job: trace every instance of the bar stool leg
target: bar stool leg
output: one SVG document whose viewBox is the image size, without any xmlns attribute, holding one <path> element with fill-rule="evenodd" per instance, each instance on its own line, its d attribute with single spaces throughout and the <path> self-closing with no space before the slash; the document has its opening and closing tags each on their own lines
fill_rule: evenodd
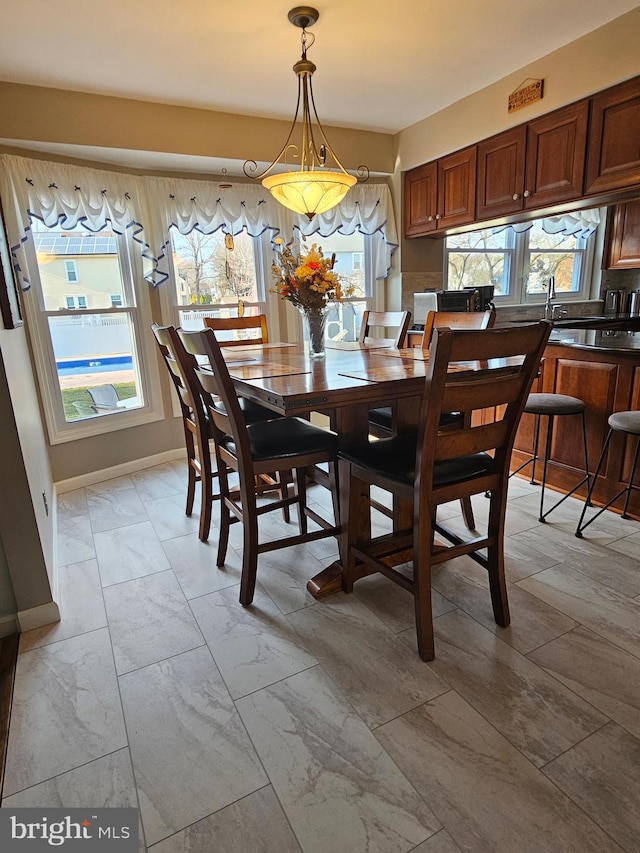
<svg viewBox="0 0 640 853">
<path fill-rule="evenodd" d="M 550 455 L 552 434 L 554 419 L 554 415 L 549 415 L 547 423 L 547 433 L 545 443 L 545 447 L 543 463 L 543 471 L 541 485 L 541 492 L 539 518 L 539 522 L 544 523 L 546 522 L 545 514 L 543 513 L 544 497 L 548 462 Z M 535 470 L 535 461 L 534 463 L 534 472 Z"/>
<path fill-rule="evenodd" d="M 532 470 L 530 484 L 535 485 L 536 484 L 535 479 L 536 462 L 538 457 L 538 451 L 539 433 L 541 416 L 539 414 L 535 416 L 534 442 L 533 447 L 533 455 L 530 461 L 532 464 Z"/>
<path fill-rule="evenodd" d="M 543 471 L 540 513 L 539 521 L 545 523 L 547 516 L 563 502 L 572 495 L 586 482 L 588 491 L 586 501 L 586 505 L 591 505 L 590 499 L 591 489 L 591 476 L 589 473 L 585 415 L 582 411 L 582 423 L 584 452 L 585 476 L 574 487 L 555 503 L 544 514 L 542 510 L 544 495 L 544 491 L 546 480 L 547 464 L 550 456 L 552 431 L 554 415 L 549 415 L 549 423 L 545 449 L 545 455 Z"/>
<path fill-rule="evenodd" d="M 637 439 L 633 462 L 626 491 L 626 496 L 622 514 L 622 518 L 628 518 L 627 511 L 633 485 L 633 481 L 635 474 L 637 464 L 640 450 L 640 435 Z"/>
<path fill-rule="evenodd" d="M 600 470 L 609 445 L 613 430 L 610 429 L 605 440 L 596 468 L 591 480 L 587 496 L 580 517 L 575 534 L 576 538 L 582 538 L 582 531 L 609 506 L 611 502 L 601 509 L 588 521 L 584 524 L 582 523 L 588 506 L 592 506 L 591 499 L 592 493 L 595 487 Z"/>
</svg>

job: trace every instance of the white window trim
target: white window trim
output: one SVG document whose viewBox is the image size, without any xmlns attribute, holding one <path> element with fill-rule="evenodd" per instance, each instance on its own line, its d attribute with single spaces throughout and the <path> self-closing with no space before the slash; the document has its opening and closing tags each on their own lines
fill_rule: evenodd
<svg viewBox="0 0 640 853">
<path fill-rule="evenodd" d="M 124 272 L 123 281 L 126 290 L 134 282 L 140 282 L 136 295 L 136 310 L 132 315 L 133 332 L 139 342 L 140 380 L 142 396 L 145 402 L 143 406 L 70 422 L 66 422 L 59 390 L 56 363 L 48 326 L 48 315 L 69 316 L 121 313 L 128 308 L 74 309 L 46 312 L 33 241 L 29 238 L 24 245 L 26 261 L 33 287 L 23 295 L 26 319 L 32 344 L 35 366 L 50 444 L 56 445 L 162 420 L 165 416 L 163 407 L 159 373 L 154 340 L 150 327 L 153 322 L 148 287 L 142 275 L 142 262 L 137 252 L 131 250 L 118 256 L 122 263 L 128 256 L 130 267 Z M 127 239 L 123 235 L 118 241 Z"/>
</svg>

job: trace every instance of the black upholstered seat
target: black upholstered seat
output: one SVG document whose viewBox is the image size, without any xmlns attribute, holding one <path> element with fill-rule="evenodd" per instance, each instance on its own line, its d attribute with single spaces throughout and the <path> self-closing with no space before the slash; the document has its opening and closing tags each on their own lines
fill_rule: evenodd
<svg viewBox="0 0 640 853">
<path fill-rule="evenodd" d="M 302 418 L 283 418 L 277 421 L 259 422 L 246 426 L 253 461 L 267 461 L 273 459 L 283 459 L 309 453 L 329 453 L 335 455 L 338 449 L 338 440 L 334 433 L 319 429 Z M 237 452 L 235 442 L 231 436 L 225 436 L 221 443 L 233 454 Z"/>
</svg>

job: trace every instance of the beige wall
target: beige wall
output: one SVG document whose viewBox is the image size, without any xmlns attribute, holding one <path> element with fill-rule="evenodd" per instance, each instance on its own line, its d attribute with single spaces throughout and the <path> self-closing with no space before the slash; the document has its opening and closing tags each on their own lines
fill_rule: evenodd
<svg viewBox="0 0 640 853">
<path fill-rule="evenodd" d="M 218 112 L 10 83 L 0 82 L 0 114 L 2 118 L 1 137 L 13 140 L 25 140 L 204 156 L 243 161 L 247 159 L 270 162 L 278 153 L 289 130 L 290 122 L 222 113 Z M 393 170 L 394 143 L 392 134 L 328 127 L 327 134 L 345 167 L 354 169 L 364 162 L 372 172 L 390 174 Z"/>
<path fill-rule="evenodd" d="M 397 168 L 405 170 L 461 148 L 634 76 L 640 74 L 640 6 L 629 13 L 500 80 L 496 83 L 405 129 L 397 135 Z M 544 99 L 511 114 L 507 112 L 508 95 L 528 78 L 544 78 Z M 579 3 L 575 12 L 579 15 Z"/>
</svg>

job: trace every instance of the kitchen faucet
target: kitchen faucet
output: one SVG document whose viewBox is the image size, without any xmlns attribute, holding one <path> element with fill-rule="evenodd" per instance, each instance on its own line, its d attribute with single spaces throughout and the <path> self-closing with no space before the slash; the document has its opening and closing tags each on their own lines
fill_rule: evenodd
<svg viewBox="0 0 640 853">
<path fill-rule="evenodd" d="M 547 293 L 544 314 L 544 319 L 551 320 L 553 316 L 553 301 L 556 295 L 555 290 L 555 278 L 552 274 L 548 279 L 547 288 Z"/>
</svg>

